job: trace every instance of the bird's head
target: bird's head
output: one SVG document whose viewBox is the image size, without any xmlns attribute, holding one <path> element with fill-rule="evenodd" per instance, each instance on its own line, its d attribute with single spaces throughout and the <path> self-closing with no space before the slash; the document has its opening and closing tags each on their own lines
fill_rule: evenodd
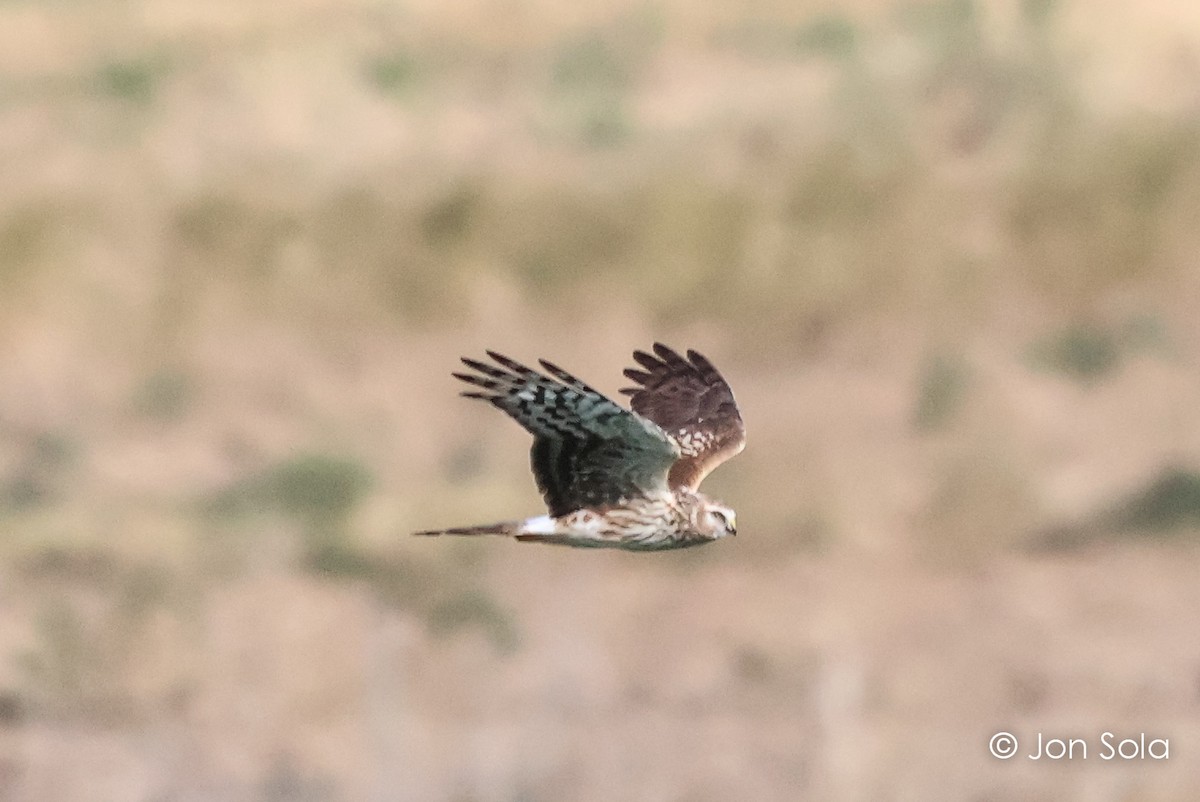
<svg viewBox="0 0 1200 802">
<path fill-rule="evenodd" d="M 724 505 L 709 499 L 703 499 L 694 517 L 694 521 L 697 531 L 704 536 L 714 539 L 737 534 L 736 515 L 734 510 Z"/>
</svg>

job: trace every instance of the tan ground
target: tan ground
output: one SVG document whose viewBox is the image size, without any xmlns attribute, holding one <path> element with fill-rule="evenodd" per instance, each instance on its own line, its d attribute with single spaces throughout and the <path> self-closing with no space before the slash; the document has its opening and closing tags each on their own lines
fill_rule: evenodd
<svg viewBox="0 0 1200 802">
<path fill-rule="evenodd" d="M 480 802 L 796 800 L 1195 800 L 1200 784 L 1200 160 L 1200 6 L 1181 2 L 694 3 L 172 2 L 12 2 L 0 8 L 0 800 L 152 802 L 386 800 Z M 612 393 L 632 350 L 658 340 L 705 351 L 729 376 L 745 413 L 751 445 L 704 486 L 739 510 L 738 539 L 680 554 L 630 555 L 406 537 L 412 529 L 505 519 L 541 511 L 527 468 L 527 437 L 492 409 L 455 398 L 455 360 L 493 347 L 524 359 L 546 356 Z M 1102 760 L 1103 732 L 1169 740 L 1169 759 Z M 1037 735 L 1085 740 L 1087 759 L 1030 761 Z M 1013 760 L 989 757 L 988 738 L 1007 730 L 1022 742 Z"/>
</svg>

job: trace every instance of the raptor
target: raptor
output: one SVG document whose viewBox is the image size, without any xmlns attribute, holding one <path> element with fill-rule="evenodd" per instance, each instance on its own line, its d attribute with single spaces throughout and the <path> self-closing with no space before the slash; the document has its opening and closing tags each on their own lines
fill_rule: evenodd
<svg viewBox="0 0 1200 802">
<path fill-rule="evenodd" d="M 549 514 L 493 524 L 422 531 L 416 535 L 499 535 L 527 541 L 586 547 L 649 551 L 699 546 L 737 533 L 735 511 L 697 491 L 699 484 L 710 471 L 745 448 L 745 427 L 729 384 L 706 357 L 691 349 L 684 356 L 658 342 L 651 353 L 636 350 L 632 356 L 639 366 L 623 372 L 636 385 L 620 390 L 631 398 L 628 410 L 551 362 L 538 360 L 544 374 L 491 350 L 487 352 L 491 362 L 462 358 L 469 371 L 452 375 L 472 387 L 463 396 L 485 400 L 507 413 L 534 436 L 531 457 L 533 475 L 547 505 Z"/>
</svg>

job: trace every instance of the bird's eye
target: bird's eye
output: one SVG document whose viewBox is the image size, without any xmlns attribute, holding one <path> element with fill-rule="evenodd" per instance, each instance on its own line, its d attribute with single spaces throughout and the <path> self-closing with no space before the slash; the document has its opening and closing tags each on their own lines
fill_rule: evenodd
<svg viewBox="0 0 1200 802">
<path fill-rule="evenodd" d="M 728 526 L 728 521 L 726 517 L 722 512 L 713 510 L 711 514 L 719 521 L 722 526 Z"/>
</svg>

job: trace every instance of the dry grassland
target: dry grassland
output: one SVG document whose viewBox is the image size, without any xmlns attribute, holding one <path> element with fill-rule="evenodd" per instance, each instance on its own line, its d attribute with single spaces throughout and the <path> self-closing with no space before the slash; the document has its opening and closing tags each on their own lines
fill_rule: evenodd
<svg viewBox="0 0 1200 802">
<path fill-rule="evenodd" d="M 815 3 L 503 2 L 8 0 L 0 15 L 0 802 L 102 800 L 139 802 L 917 800 L 1194 800 L 1200 779 L 1200 8 L 1190 3 L 1064 0 Z M 642 556 L 406 537 L 412 529 L 510 518 L 539 511 L 520 430 L 490 409 L 454 398 L 455 359 L 492 347 L 525 359 L 545 355 L 612 393 L 632 350 L 658 340 L 706 351 L 733 381 L 750 431 L 750 447 L 705 484 L 740 511 L 740 537 L 695 552 Z M 1169 760 L 1101 760 L 1103 731 L 1171 739 Z M 1023 757 L 1037 735 L 1089 740 L 1089 759 L 1040 763 Z M 1000 762 L 986 747 L 1000 729 L 1022 739 L 1022 755 Z"/>
</svg>

